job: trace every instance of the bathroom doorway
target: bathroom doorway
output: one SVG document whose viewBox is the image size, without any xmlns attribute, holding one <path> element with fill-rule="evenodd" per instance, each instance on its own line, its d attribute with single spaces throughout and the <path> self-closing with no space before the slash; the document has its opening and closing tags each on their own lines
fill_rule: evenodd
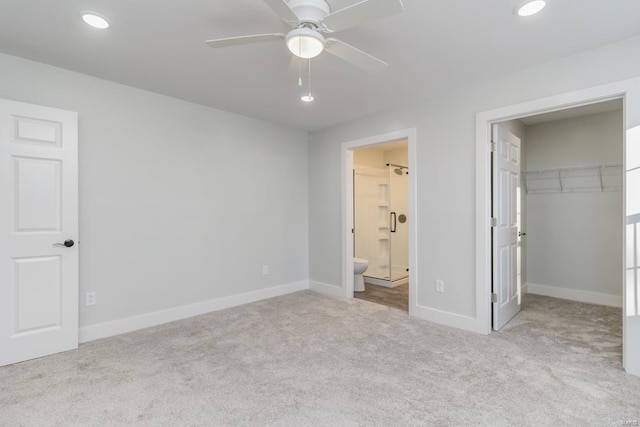
<svg viewBox="0 0 640 427">
<path fill-rule="evenodd" d="M 342 174 L 341 178 L 342 186 L 342 236 L 343 282 L 341 296 L 348 299 L 354 298 L 354 265 L 355 244 L 354 203 L 354 157 L 355 151 L 404 140 L 407 146 L 407 161 L 401 166 L 407 166 L 410 173 L 405 175 L 408 181 L 408 200 L 407 227 L 408 243 L 407 247 L 409 268 L 407 289 L 408 309 L 408 315 L 414 315 L 421 309 L 417 305 L 417 278 L 419 273 L 416 260 L 417 252 L 416 244 L 417 226 L 416 221 L 411 220 L 416 217 L 417 200 L 416 202 L 417 175 L 416 154 L 417 137 L 415 127 L 395 131 L 346 142 L 342 143 Z M 379 286 L 380 290 L 389 292 L 395 289 Z M 388 171 L 386 163 L 397 163 L 390 159 L 384 163 L 384 169 Z"/>
<path fill-rule="evenodd" d="M 371 147 L 354 150 L 353 160 L 354 230 L 353 239 L 355 260 L 366 260 L 367 268 L 363 273 L 364 289 L 354 289 L 354 297 L 389 306 L 408 312 L 408 293 L 409 273 L 408 240 L 409 235 L 408 198 L 409 190 L 408 145 L 407 138 Z"/>
<path fill-rule="evenodd" d="M 408 181 L 409 170 L 407 164 L 408 150 L 406 138 L 372 147 L 354 150 L 354 257 L 367 260 L 368 268 L 363 274 L 365 283 L 386 288 L 404 288 L 405 298 L 407 293 L 408 275 Z M 407 301 L 403 305 L 407 311 Z"/>
</svg>

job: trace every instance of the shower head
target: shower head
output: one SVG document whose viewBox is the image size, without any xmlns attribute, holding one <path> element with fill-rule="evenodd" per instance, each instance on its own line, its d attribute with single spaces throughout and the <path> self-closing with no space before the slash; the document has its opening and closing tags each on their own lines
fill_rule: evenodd
<svg viewBox="0 0 640 427">
<path fill-rule="evenodd" d="M 408 168 L 407 167 L 402 165 L 397 164 L 387 163 L 386 166 L 389 167 L 396 167 L 393 170 L 394 173 L 400 176 L 404 175 L 404 170 Z"/>
</svg>

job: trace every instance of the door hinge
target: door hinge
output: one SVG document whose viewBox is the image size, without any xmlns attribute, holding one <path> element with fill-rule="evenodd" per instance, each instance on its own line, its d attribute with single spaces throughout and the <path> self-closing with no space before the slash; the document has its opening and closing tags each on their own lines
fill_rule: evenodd
<svg viewBox="0 0 640 427">
<path fill-rule="evenodd" d="M 496 293 L 492 293 L 491 296 L 491 302 L 493 303 L 497 303 L 498 301 L 498 297 Z"/>
<path fill-rule="evenodd" d="M 493 217 L 490 220 L 490 226 L 492 227 L 496 227 L 497 225 L 497 218 Z"/>
<path fill-rule="evenodd" d="M 490 148 L 491 152 L 496 152 L 497 150 L 497 146 L 496 142 L 491 142 L 490 144 Z"/>
</svg>

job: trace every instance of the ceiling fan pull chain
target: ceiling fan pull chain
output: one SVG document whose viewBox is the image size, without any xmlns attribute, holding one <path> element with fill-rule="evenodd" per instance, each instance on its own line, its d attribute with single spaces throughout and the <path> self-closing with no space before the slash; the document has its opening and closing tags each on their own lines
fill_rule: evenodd
<svg viewBox="0 0 640 427">
<path fill-rule="evenodd" d="M 311 59 L 309 59 L 308 62 L 308 95 L 310 99 L 311 97 Z"/>
<path fill-rule="evenodd" d="M 299 66 L 299 87 L 302 87 L 302 61 L 299 60 L 298 62 Z M 298 51 L 299 49 L 298 56 L 298 57 L 302 58 L 302 43 L 299 43 L 298 46 Z"/>
<path fill-rule="evenodd" d="M 312 102 L 314 99 L 312 95 L 311 94 L 311 60 L 309 57 L 308 62 L 308 90 L 307 94 L 302 96 L 301 100 L 305 102 Z"/>
</svg>

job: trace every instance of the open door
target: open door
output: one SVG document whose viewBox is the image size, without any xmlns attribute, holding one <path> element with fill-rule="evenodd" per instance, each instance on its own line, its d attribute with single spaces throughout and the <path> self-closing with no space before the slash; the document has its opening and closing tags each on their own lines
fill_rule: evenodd
<svg viewBox="0 0 640 427">
<path fill-rule="evenodd" d="M 78 205 L 77 113 L 5 100 L 0 100 L 0 198 L 0 287 L 0 366 L 14 363 L 76 348 L 78 344 Z"/>
<path fill-rule="evenodd" d="M 492 254 L 492 290 L 493 330 L 500 330 L 520 309 L 520 284 L 518 283 L 520 263 L 519 258 L 519 220 L 518 209 L 519 201 L 518 197 L 520 174 L 520 157 L 521 143 L 520 139 L 498 124 L 493 124 L 492 129 L 493 152 L 492 157 Z"/>
</svg>

